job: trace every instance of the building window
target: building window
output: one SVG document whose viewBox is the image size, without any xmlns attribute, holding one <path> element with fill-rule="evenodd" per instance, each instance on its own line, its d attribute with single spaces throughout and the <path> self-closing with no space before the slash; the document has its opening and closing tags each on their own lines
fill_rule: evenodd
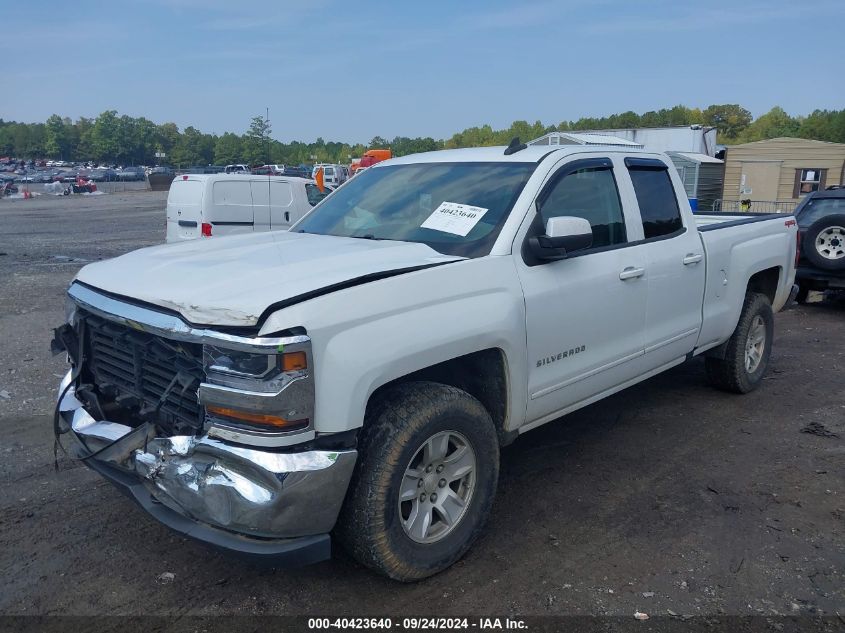
<svg viewBox="0 0 845 633">
<path fill-rule="evenodd" d="M 825 174 L 826 170 L 816 168 L 796 169 L 796 183 L 793 197 L 797 198 L 824 188 Z"/>
</svg>

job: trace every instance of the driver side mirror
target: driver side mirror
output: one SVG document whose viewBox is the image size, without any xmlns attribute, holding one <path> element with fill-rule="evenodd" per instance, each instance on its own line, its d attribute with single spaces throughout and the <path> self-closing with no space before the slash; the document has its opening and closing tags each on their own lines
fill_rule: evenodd
<svg viewBox="0 0 845 633">
<path fill-rule="evenodd" d="M 547 222 L 545 234 L 529 238 L 528 243 L 533 255 L 541 260 L 552 261 L 566 258 L 569 252 L 581 250 L 588 248 L 592 245 L 593 234 L 590 224 L 586 219 L 572 216 L 551 217 Z"/>
</svg>

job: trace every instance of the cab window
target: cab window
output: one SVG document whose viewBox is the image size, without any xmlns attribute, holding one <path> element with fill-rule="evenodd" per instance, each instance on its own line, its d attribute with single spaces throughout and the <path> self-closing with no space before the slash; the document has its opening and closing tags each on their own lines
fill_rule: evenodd
<svg viewBox="0 0 845 633">
<path fill-rule="evenodd" d="M 589 221 L 593 234 L 592 249 L 622 244 L 627 241 L 626 230 L 622 208 L 616 183 L 611 169 L 604 167 L 579 169 L 558 180 L 542 197 L 537 206 L 544 226 L 550 217 L 573 216 L 583 218 Z"/>
<path fill-rule="evenodd" d="M 682 230 L 683 224 L 675 191 L 668 172 L 668 167 L 660 161 L 643 159 L 629 166 L 629 170 L 638 203 L 642 221 L 645 239 L 667 236 Z"/>
</svg>

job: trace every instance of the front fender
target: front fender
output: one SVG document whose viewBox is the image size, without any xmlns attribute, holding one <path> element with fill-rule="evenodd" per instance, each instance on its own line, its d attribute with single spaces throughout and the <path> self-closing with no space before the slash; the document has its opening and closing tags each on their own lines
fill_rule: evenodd
<svg viewBox="0 0 845 633">
<path fill-rule="evenodd" d="M 389 382 L 418 370 L 470 353 L 492 348 L 499 348 L 505 353 L 509 390 L 508 428 L 520 426 L 525 416 L 527 362 L 525 350 L 525 317 L 522 293 L 511 257 L 503 256 L 461 261 L 377 281 L 329 294 L 279 311 L 270 316 L 262 329 L 262 334 L 298 326 L 305 327 L 312 340 L 315 377 L 315 427 L 318 432 L 338 432 L 359 427 L 363 424 L 367 402 L 375 390 Z"/>
</svg>

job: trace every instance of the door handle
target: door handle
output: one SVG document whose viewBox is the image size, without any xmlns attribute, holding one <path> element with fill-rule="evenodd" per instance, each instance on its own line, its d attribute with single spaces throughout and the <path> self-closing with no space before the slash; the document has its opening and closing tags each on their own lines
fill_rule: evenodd
<svg viewBox="0 0 845 633">
<path fill-rule="evenodd" d="M 636 278 L 643 276 L 645 272 L 644 268 L 627 267 L 621 271 L 619 275 L 620 280 L 626 280 Z"/>
<path fill-rule="evenodd" d="M 703 259 L 703 255 L 699 253 L 688 253 L 683 259 L 683 264 L 688 266 L 693 265 L 699 263 Z"/>
</svg>

